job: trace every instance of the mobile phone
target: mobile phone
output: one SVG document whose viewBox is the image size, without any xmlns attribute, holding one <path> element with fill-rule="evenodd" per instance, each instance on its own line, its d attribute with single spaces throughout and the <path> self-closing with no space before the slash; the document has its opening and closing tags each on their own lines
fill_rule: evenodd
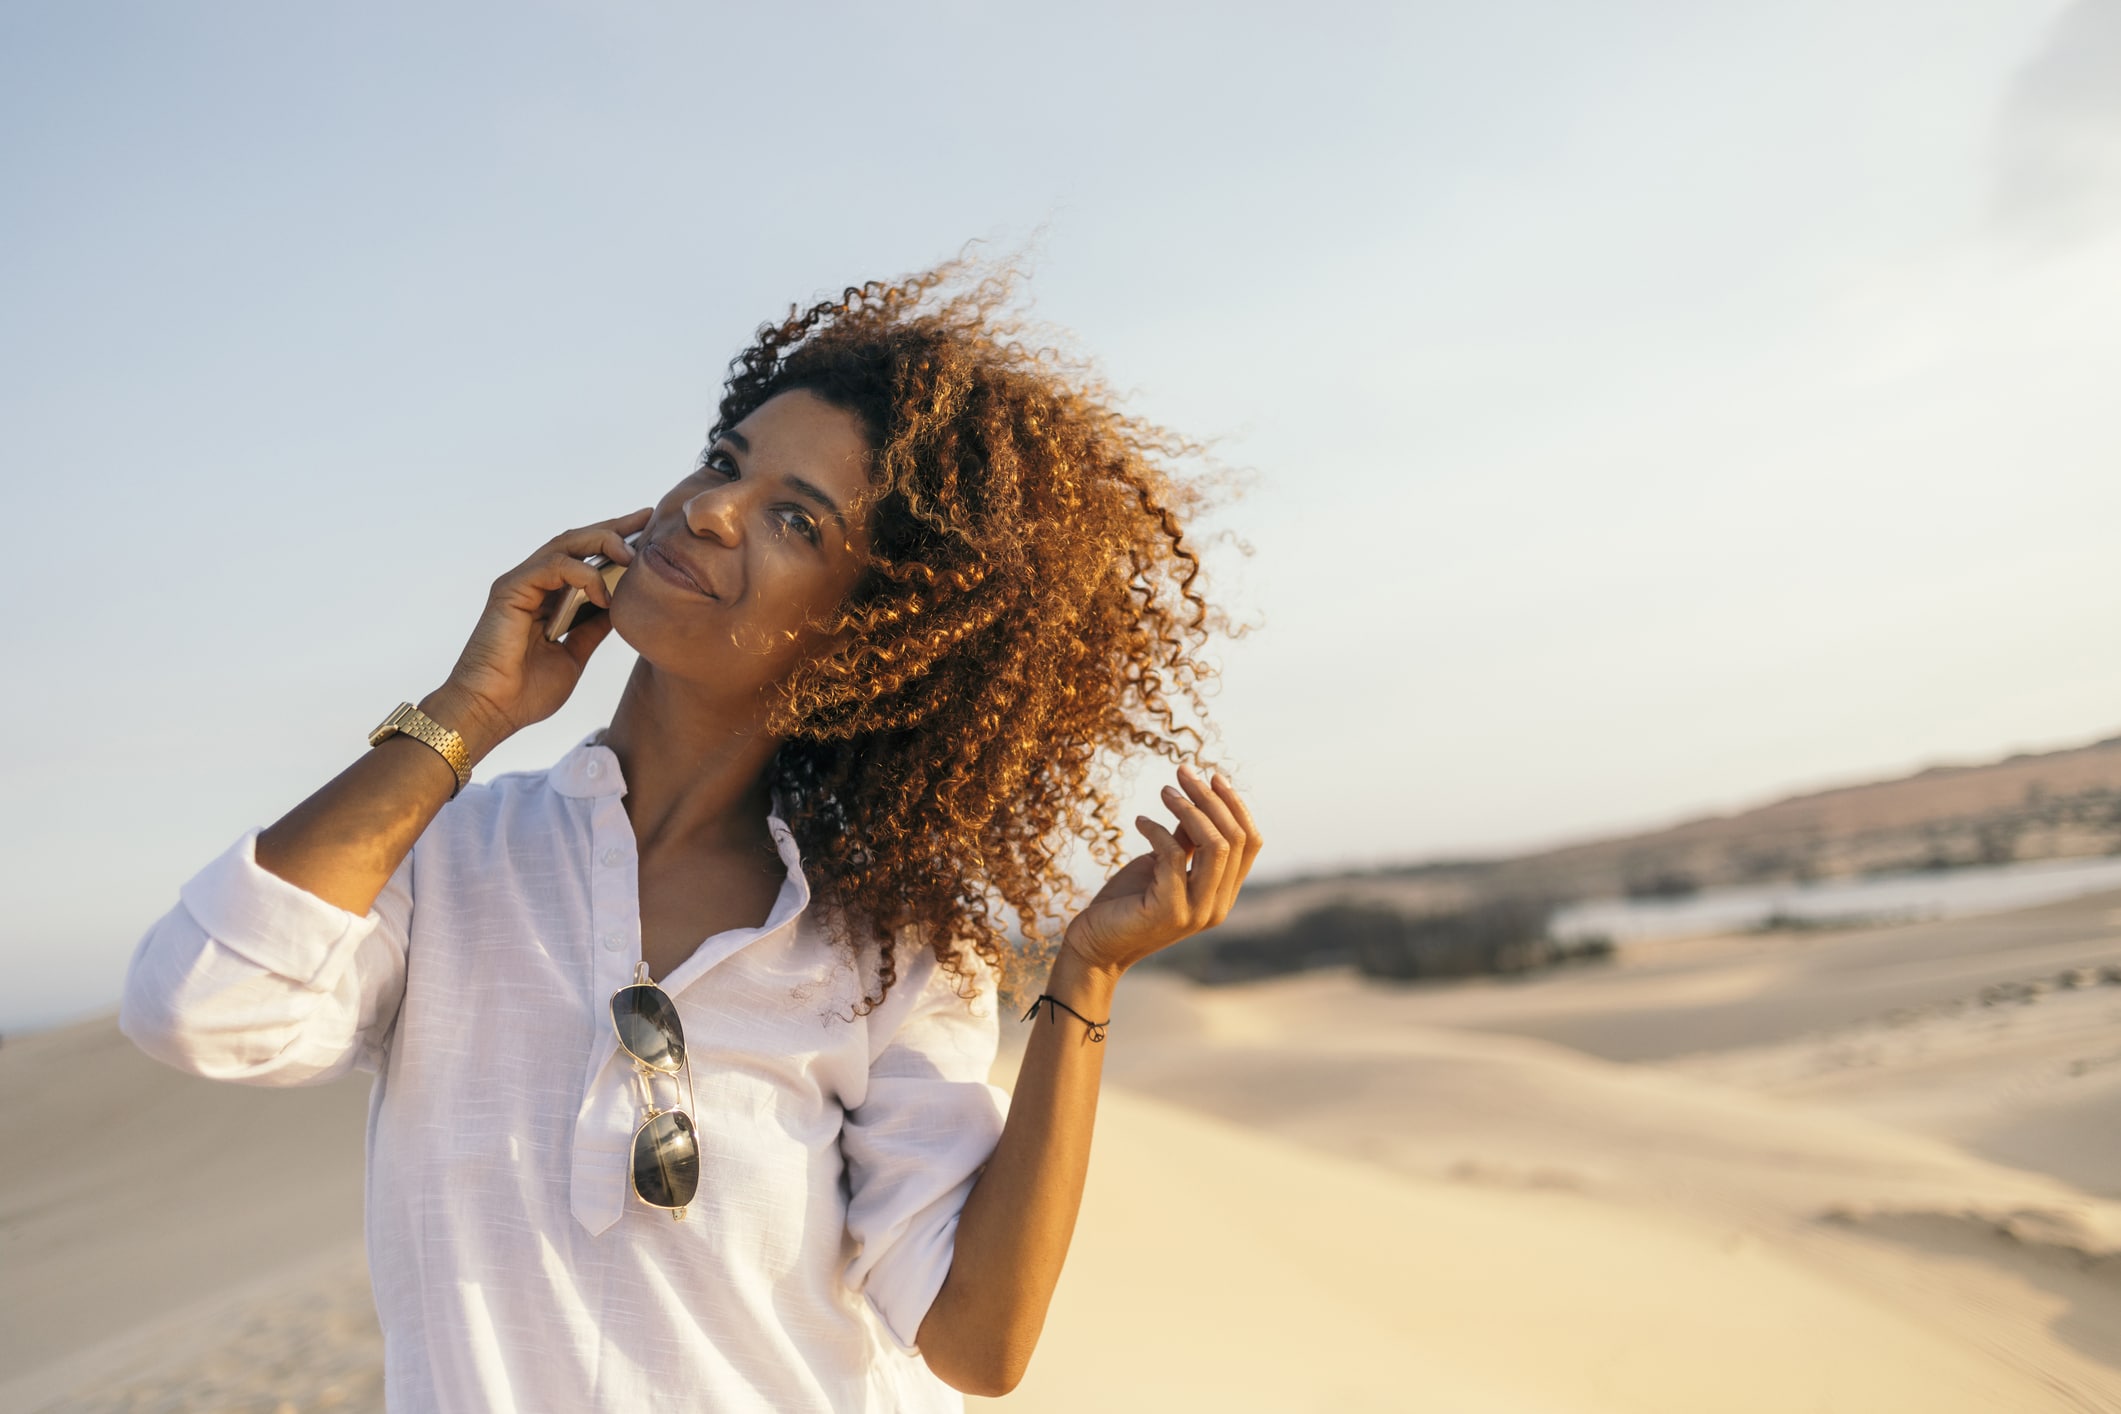
<svg viewBox="0 0 2121 1414">
<path fill-rule="evenodd" d="M 586 591 L 576 586 L 568 586 L 550 615 L 545 632 L 548 641 L 556 641 L 585 614 L 603 612 L 602 608 L 591 601 Z M 607 592 L 612 591 L 629 566 L 611 560 L 599 553 L 584 557 L 584 563 L 600 570 Z M 623 538 L 629 547 L 634 547 L 645 532 L 645 527 Z"/>
</svg>

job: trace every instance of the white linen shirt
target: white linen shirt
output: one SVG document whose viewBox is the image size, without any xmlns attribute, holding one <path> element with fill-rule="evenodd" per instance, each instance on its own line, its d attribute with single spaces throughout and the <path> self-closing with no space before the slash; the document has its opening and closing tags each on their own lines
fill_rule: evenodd
<svg viewBox="0 0 2121 1414">
<path fill-rule="evenodd" d="M 969 1004 L 928 952 L 908 959 L 882 1007 L 850 1021 L 863 981 L 819 921 L 788 826 L 768 819 L 787 877 L 764 925 L 713 934 L 661 984 L 679 1009 L 688 1048 L 701 1157 L 700 1192 L 682 1222 L 634 1197 L 627 1176 L 640 1093 L 608 1015 L 609 996 L 630 981 L 642 952 L 636 846 L 617 758 L 597 730 L 551 767 L 469 784 L 430 823 L 364 918 L 260 868 L 251 829 L 180 888 L 179 902 L 139 940 L 126 980 L 120 1026 L 150 1056 L 199 1075 L 262 1085 L 317 1084 L 357 1067 L 375 1072 L 367 1130 L 365 1244 L 386 1350 L 386 1397 L 392 1411 L 961 1411 L 963 1398 L 926 1369 L 913 1338 L 950 1265 L 959 1210 L 999 1137 L 1008 1095 L 986 1081 L 999 1039 L 991 970 Z M 658 1081 L 659 1104 L 676 1100 L 674 1082 Z"/>
</svg>

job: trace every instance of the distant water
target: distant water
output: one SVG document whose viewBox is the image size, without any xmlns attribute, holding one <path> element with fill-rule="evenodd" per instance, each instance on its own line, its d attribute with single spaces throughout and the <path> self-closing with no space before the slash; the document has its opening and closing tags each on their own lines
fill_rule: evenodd
<svg viewBox="0 0 2121 1414">
<path fill-rule="evenodd" d="M 1777 917 L 1822 924 L 1867 924 L 1921 920 L 2007 911 L 2121 888 L 2121 857 L 2100 857 L 1826 880 L 1808 884 L 1771 884 L 1706 890 L 1686 898 L 1590 901 L 1569 906 L 1555 914 L 1549 929 L 1558 940 L 1603 935 L 1618 943 L 1749 930 Z"/>
</svg>

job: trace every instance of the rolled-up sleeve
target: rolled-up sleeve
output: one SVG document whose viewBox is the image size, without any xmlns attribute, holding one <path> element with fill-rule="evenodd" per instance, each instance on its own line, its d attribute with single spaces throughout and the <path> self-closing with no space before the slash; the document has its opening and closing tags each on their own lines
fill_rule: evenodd
<svg viewBox="0 0 2121 1414">
<path fill-rule="evenodd" d="M 999 1139 L 1009 1103 L 1007 1092 L 987 1082 L 1000 1041 L 995 982 L 991 969 L 976 964 L 979 995 L 969 1001 L 956 992 L 963 983 L 924 952 L 893 987 L 913 993 L 910 1006 L 872 1062 L 866 1096 L 846 1113 L 841 1142 L 849 1177 L 848 1229 L 859 1249 L 844 1271 L 847 1283 L 867 1298 L 902 1349 L 916 1351 L 915 1335 L 950 1270 L 959 1213 Z"/>
<path fill-rule="evenodd" d="M 211 1078 L 279 1086 L 322 1083 L 356 1068 L 376 1069 L 403 994 L 413 901 L 410 851 L 365 916 L 342 909 L 261 867 L 254 858 L 258 830 L 252 829 L 180 887 L 178 903 L 142 935 L 128 966 L 120 1012 L 120 1029 L 147 1054 L 176 1068 Z"/>
</svg>

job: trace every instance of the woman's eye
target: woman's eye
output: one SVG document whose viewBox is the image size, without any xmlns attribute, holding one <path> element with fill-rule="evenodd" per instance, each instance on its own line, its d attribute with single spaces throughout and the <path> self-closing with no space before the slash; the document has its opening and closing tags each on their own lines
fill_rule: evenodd
<svg viewBox="0 0 2121 1414">
<path fill-rule="evenodd" d="M 780 517 L 780 523 L 785 527 L 793 528 L 813 544 L 818 542 L 818 528 L 816 523 L 802 508 L 791 506 L 783 506 L 776 509 L 776 515 Z"/>
<path fill-rule="evenodd" d="M 695 469 L 712 470 L 732 478 L 738 474 L 738 470 L 732 457 L 725 451 L 718 449 L 711 449 L 702 453 Z"/>
</svg>

